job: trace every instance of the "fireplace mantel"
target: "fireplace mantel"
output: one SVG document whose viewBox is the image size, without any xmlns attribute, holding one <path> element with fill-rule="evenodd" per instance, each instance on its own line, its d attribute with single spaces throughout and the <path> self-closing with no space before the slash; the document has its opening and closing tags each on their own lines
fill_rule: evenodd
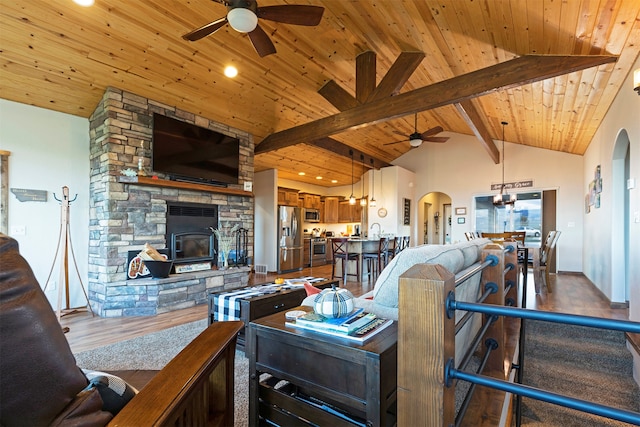
<svg viewBox="0 0 640 427">
<path fill-rule="evenodd" d="M 248 197 L 253 197 L 253 193 L 239 189 L 231 188 L 195 183 L 176 181 L 139 176 L 129 177 L 123 176 L 118 178 L 118 182 L 133 185 L 150 186 L 181 189 L 198 191 L 221 194 L 234 195 Z"/>
</svg>

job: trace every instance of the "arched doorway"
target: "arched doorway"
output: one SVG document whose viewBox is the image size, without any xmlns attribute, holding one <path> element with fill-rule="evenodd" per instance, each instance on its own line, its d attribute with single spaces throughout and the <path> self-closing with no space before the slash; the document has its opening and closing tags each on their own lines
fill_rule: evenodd
<svg viewBox="0 0 640 427">
<path fill-rule="evenodd" d="M 435 192 L 427 194 L 418 200 L 418 244 L 444 244 L 447 240 L 447 235 L 451 235 L 450 213 L 451 207 L 451 197 L 445 193 Z"/>
<path fill-rule="evenodd" d="M 630 177 L 630 143 L 628 133 L 623 129 L 618 134 L 614 147 L 612 159 L 612 223 L 611 254 L 612 258 L 611 263 L 612 274 L 611 281 L 612 285 L 611 296 L 611 302 L 624 302 L 629 301 L 630 285 L 629 273 L 630 263 L 629 257 L 630 251 L 630 233 L 629 229 L 631 221 L 629 194 L 626 183 Z"/>
</svg>

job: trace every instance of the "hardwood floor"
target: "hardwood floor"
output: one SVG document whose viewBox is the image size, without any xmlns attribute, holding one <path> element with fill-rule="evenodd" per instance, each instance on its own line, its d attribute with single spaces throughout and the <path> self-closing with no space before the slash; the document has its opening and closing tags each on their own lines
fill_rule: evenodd
<svg viewBox="0 0 640 427">
<path fill-rule="evenodd" d="M 207 317 L 207 305 L 203 304 L 194 307 L 153 316 L 110 318 L 92 317 L 90 313 L 82 312 L 65 316 L 61 320 L 62 327 L 70 327 L 66 336 L 74 353 L 83 351 L 143 335 Z M 529 274 L 527 298 L 527 308 L 626 320 L 628 316 L 628 309 L 610 309 L 608 300 L 581 274 L 571 274 L 552 275 L 553 293 L 548 293 L 545 288 L 536 296 L 533 285 L 533 278 Z M 309 276 L 330 278 L 331 274 L 331 265 L 307 268 L 302 271 L 280 275 L 286 278 Z M 347 281 L 346 287 L 357 297 L 373 289 L 373 282 L 363 282 Z M 257 275 L 253 274 L 250 278 L 250 284 L 272 282 L 277 274 Z"/>
</svg>

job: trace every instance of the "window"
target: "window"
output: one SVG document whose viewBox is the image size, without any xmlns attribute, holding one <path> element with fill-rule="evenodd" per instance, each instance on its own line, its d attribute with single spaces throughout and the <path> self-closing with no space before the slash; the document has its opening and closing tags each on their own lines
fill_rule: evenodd
<svg viewBox="0 0 640 427">
<path fill-rule="evenodd" d="M 516 202 L 512 205 L 493 206 L 493 195 L 487 196 L 479 196 L 475 198 L 475 223 L 476 231 L 487 232 L 526 231 L 526 242 L 540 242 L 542 233 L 542 201 L 540 192 L 532 193 L 518 193 Z"/>
</svg>

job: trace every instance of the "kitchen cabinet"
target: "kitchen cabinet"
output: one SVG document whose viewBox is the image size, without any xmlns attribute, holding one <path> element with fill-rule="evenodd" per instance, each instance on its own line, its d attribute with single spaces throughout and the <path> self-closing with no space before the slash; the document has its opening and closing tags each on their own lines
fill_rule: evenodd
<svg viewBox="0 0 640 427">
<path fill-rule="evenodd" d="M 288 206 L 292 206 L 296 207 L 299 206 L 299 194 L 298 190 L 287 188 L 282 187 L 278 187 L 278 205 Z"/>
<path fill-rule="evenodd" d="M 321 200 L 321 196 L 319 195 L 307 193 L 300 193 L 299 195 L 303 203 L 302 207 L 310 209 L 322 209 Z"/>
<path fill-rule="evenodd" d="M 335 223 L 339 222 L 339 204 L 340 200 L 339 197 L 328 196 L 324 198 L 324 207 L 323 211 L 324 217 L 324 223 Z"/>
<path fill-rule="evenodd" d="M 355 205 L 351 205 L 348 201 L 344 201 L 339 203 L 338 216 L 338 222 L 352 223 L 361 222 L 361 218 L 363 209 L 358 200 Z"/>
</svg>

